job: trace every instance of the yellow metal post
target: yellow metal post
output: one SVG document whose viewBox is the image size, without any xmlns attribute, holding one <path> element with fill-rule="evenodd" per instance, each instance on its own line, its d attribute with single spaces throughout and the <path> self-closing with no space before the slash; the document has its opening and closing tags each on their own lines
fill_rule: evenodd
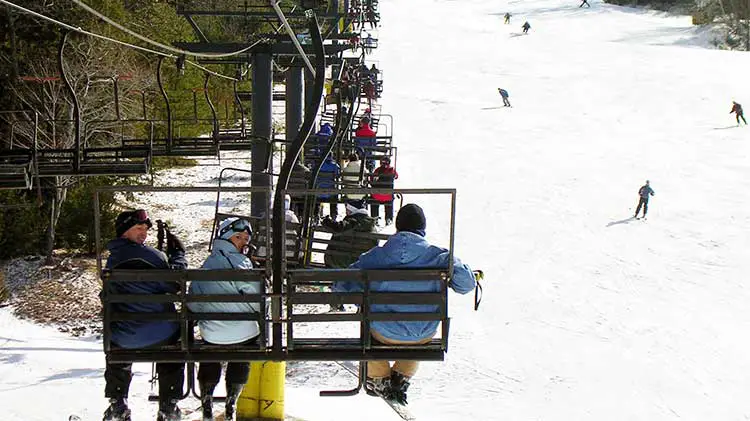
<svg viewBox="0 0 750 421">
<path fill-rule="evenodd" d="M 243 390 L 237 402 L 237 421 L 252 421 L 260 419 L 284 421 L 284 397 L 285 375 L 285 362 L 278 362 L 266 361 L 264 362 L 252 362 L 248 381 Z"/>
</svg>

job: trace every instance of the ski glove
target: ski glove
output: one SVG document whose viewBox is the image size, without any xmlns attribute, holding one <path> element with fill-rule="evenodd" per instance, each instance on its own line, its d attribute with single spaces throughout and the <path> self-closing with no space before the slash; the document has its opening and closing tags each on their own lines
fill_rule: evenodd
<svg viewBox="0 0 750 421">
<path fill-rule="evenodd" d="M 185 248 L 181 240 L 172 233 L 170 231 L 166 231 L 166 235 L 167 251 L 169 255 L 175 251 L 185 252 Z"/>
<path fill-rule="evenodd" d="M 484 274 L 482 270 L 474 270 L 473 273 L 474 277 L 476 281 L 480 281 L 484 279 Z"/>
</svg>

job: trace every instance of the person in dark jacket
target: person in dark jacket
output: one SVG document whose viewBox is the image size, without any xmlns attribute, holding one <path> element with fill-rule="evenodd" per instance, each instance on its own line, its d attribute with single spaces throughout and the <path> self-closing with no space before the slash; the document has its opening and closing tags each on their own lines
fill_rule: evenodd
<svg viewBox="0 0 750 421">
<path fill-rule="evenodd" d="M 240 218 L 229 218 L 221 223 L 217 230 L 211 254 L 203 264 L 202 269 L 239 269 L 250 270 L 254 268 L 252 262 L 243 252 L 248 245 L 252 234 L 252 230 L 248 221 Z M 250 345 L 256 342 L 260 333 L 258 322 L 253 320 L 199 320 L 198 325 L 203 339 L 208 343 L 218 345 Z M 259 294 L 263 291 L 260 282 L 254 282 L 231 280 L 222 281 L 192 281 L 189 290 L 189 294 L 212 295 L 248 295 Z M 249 377 L 250 364 L 246 362 L 227 362 L 225 381 L 226 387 L 225 420 L 235 420 L 235 408 L 237 401 Z M 221 376 L 221 362 L 203 362 L 199 364 L 198 377 L 202 403 L 203 421 L 213 421 L 213 394 Z M 188 304 L 191 311 L 198 313 L 259 313 L 261 310 L 259 302 L 192 302 Z"/>
<path fill-rule="evenodd" d="M 353 234 L 358 232 L 365 233 L 376 232 L 376 220 L 368 215 L 366 203 L 364 200 L 349 200 L 346 204 L 346 215 L 342 221 L 336 221 L 328 217 L 322 220 L 320 224 L 333 231 L 332 242 L 326 250 L 333 253 L 326 253 L 324 259 L 327 268 L 346 268 L 357 260 L 361 254 L 378 245 L 378 241 L 374 239 L 354 239 Z"/>
<path fill-rule="evenodd" d="M 510 23 L 510 19 L 512 15 L 508 12 L 506 12 L 504 16 L 504 24 L 508 24 Z"/>
<path fill-rule="evenodd" d="M 288 185 L 288 189 L 292 190 L 299 189 L 307 189 L 309 186 L 309 180 L 311 176 L 311 170 L 298 159 L 295 163 L 292 169 Z M 303 195 L 295 194 L 295 196 L 290 198 L 290 208 L 297 216 L 302 217 L 304 210 L 305 199 Z"/>
<path fill-rule="evenodd" d="M 441 268 L 448 268 L 450 255 L 449 250 L 431 245 L 425 240 L 426 220 L 423 210 L 417 204 L 406 204 L 398 213 L 396 220 L 396 233 L 381 247 L 376 247 L 363 254 L 348 268 L 357 269 Z M 396 361 L 392 367 L 389 361 L 367 361 L 368 376 L 365 387 L 368 394 L 386 397 L 405 404 L 407 398 L 406 394 L 411 379 L 418 370 L 418 361 Z M 375 341 L 386 344 L 426 344 L 437 332 L 439 321 L 372 321 L 370 334 Z M 406 292 L 439 292 L 441 287 L 441 280 L 433 281 L 383 281 L 373 282 L 370 286 L 370 291 L 395 293 Z M 476 288 L 476 281 L 472 269 L 453 256 L 453 269 L 449 286 L 458 294 L 467 294 Z M 376 304 L 371 306 L 371 312 L 427 312 L 437 310 L 434 305 Z M 359 282 L 341 281 L 335 283 L 333 288 L 334 292 L 347 292 L 362 291 L 363 285 Z"/>
<path fill-rule="evenodd" d="M 317 179 L 315 181 L 315 188 L 320 189 L 337 189 L 339 179 L 341 172 L 340 166 L 334 161 L 332 156 L 329 154 L 320 168 Z M 329 215 L 335 219 L 338 215 L 338 195 L 326 193 L 318 195 L 318 199 L 322 201 L 328 201 L 329 205 Z M 320 204 L 316 204 L 315 211 L 315 216 L 320 215 Z"/>
<path fill-rule="evenodd" d="M 527 20 L 522 26 L 523 33 L 526 34 L 527 34 L 531 26 L 530 25 Z"/>
<path fill-rule="evenodd" d="M 346 268 L 357 260 L 361 254 L 378 245 L 377 238 L 357 238 L 355 233 L 372 233 L 377 231 L 376 219 L 369 217 L 365 200 L 348 200 L 345 205 L 346 215 L 342 221 L 336 221 L 328 217 L 321 221 L 321 225 L 330 229 L 333 233 L 324 257 L 326 268 Z M 331 306 L 331 311 L 346 311 L 345 306 L 341 304 L 336 306 Z"/>
<path fill-rule="evenodd" d="M 643 206 L 643 218 L 645 218 L 648 210 L 648 206 L 649 196 L 653 196 L 655 194 L 654 190 L 650 186 L 650 181 L 646 179 L 645 185 L 641 186 L 638 192 L 639 196 L 639 200 L 636 211 L 634 217 L 637 218 L 640 211 Z"/>
<path fill-rule="evenodd" d="M 110 254 L 106 262 L 106 270 L 128 269 L 161 270 L 186 269 L 185 249 L 181 241 L 168 230 L 166 234 L 167 246 L 167 257 L 162 252 L 144 244 L 152 224 L 145 209 L 121 212 L 116 219 L 115 226 L 117 238 L 109 242 L 106 246 Z M 177 343 L 180 335 L 178 322 L 173 321 L 118 321 L 111 324 L 111 346 L 121 348 L 138 349 Z M 107 363 L 105 370 L 105 395 L 111 403 L 104 415 L 104 421 L 129 421 L 131 416 L 127 403 L 129 387 L 132 377 L 132 363 Z M 157 421 L 172 421 L 181 419 L 181 412 L 176 404 L 182 396 L 184 376 L 184 363 L 156 363 L 159 382 L 159 409 Z M 120 282 L 109 285 L 110 293 L 119 294 L 173 294 L 178 292 L 179 288 L 178 284 L 170 282 Z M 159 312 L 175 312 L 174 304 L 138 302 L 111 304 L 114 312 L 154 313 Z"/>
<path fill-rule="evenodd" d="M 395 168 L 390 166 L 391 162 L 390 157 L 383 157 L 380 162 L 380 166 L 373 171 L 371 185 L 373 189 L 379 188 L 382 189 L 393 189 L 395 181 L 399 176 Z M 372 193 L 371 216 L 377 220 L 379 217 L 379 209 L 381 204 L 385 206 L 385 224 L 390 225 L 393 220 L 393 205 L 394 195 L 391 193 Z"/>
<path fill-rule="evenodd" d="M 738 102 L 733 101 L 733 106 L 730 112 L 730 114 L 735 113 L 736 115 L 737 125 L 741 124 L 740 123 L 740 118 L 747 126 L 747 123 L 744 117 L 743 110 L 741 104 L 737 103 Z"/>
</svg>

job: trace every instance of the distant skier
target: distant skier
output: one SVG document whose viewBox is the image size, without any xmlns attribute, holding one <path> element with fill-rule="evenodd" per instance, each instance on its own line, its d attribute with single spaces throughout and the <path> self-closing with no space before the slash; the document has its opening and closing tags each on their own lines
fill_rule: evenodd
<svg viewBox="0 0 750 421">
<path fill-rule="evenodd" d="M 650 187 L 650 183 L 647 179 L 645 183 L 638 191 L 639 197 L 639 201 L 634 217 L 637 218 L 642 206 L 643 208 L 643 218 L 645 218 L 648 210 L 648 206 L 649 196 L 653 196 L 655 194 L 654 190 Z"/>
<path fill-rule="evenodd" d="M 588 7 L 590 7 L 590 3 L 589 5 L 588 0 L 582 0 L 582 2 L 579 6 L 579 8 L 583 7 L 584 5 Z"/>
<path fill-rule="evenodd" d="M 507 90 L 500 88 L 498 88 L 498 92 L 499 92 L 502 98 L 504 106 L 507 107 L 511 107 L 511 105 L 508 99 L 509 98 L 509 94 Z"/>
<path fill-rule="evenodd" d="M 743 114 L 743 110 L 741 104 L 737 103 L 737 102 L 733 101 L 733 106 L 729 114 L 736 113 L 737 126 L 738 125 L 740 124 L 740 118 L 747 126 L 747 123 L 745 119 Z"/>
<path fill-rule="evenodd" d="M 508 24 L 510 23 L 510 19 L 512 15 L 510 13 L 506 12 L 504 16 L 504 24 Z"/>
<path fill-rule="evenodd" d="M 527 34 L 529 29 L 530 29 L 531 25 L 530 25 L 527 20 L 522 26 L 523 32 L 525 34 Z"/>
</svg>

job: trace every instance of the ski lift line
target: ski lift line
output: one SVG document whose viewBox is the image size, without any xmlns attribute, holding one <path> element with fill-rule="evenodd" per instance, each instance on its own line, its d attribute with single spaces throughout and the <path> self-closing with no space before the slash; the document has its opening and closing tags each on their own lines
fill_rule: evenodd
<svg viewBox="0 0 750 421">
<path fill-rule="evenodd" d="M 159 55 L 161 56 L 175 58 L 176 56 L 166 53 L 131 44 L 91 32 L 85 30 L 79 27 L 76 27 L 59 21 L 34 11 L 28 9 L 6 0 L 0 0 L 0 3 L 16 9 L 22 12 L 47 21 L 73 31 L 87 35 L 104 40 L 109 41 L 131 48 L 150 53 Z"/>
<path fill-rule="evenodd" d="M 120 30 L 129 34 L 145 42 L 171 52 L 180 54 L 189 55 L 197 57 L 210 58 L 214 58 L 229 57 L 238 55 L 248 51 L 266 39 L 261 39 L 246 47 L 236 51 L 228 53 L 197 53 L 173 47 L 150 39 L 128 28 L 123 26 L 97 11 L 79 0 L 71 0 L 77 5 L 92 14 Z"/>
<path fill-rule="evenodd" d="M 315 76 L 315 70 L 304 50 L 297 39 L 293 29 L 291 27 L 278 4 L 277 0 L 269 0 L 272 7 L 273 7 L 286 30 L 289 35 L 292 42 L 295 46 L 306 65 L 309 71 L 314 78 Z"/>
<path fill-rule="evenodd" d="M 224 75 L 211 70 L 195 62 L 189 61 L 190 60 L 185 60 L 186 63 L 191 65 L 205 72 L 218 77 L 221 78 L 233 81 L 237 81 L 239 80 L 233 77 Z"/>
</svg>

